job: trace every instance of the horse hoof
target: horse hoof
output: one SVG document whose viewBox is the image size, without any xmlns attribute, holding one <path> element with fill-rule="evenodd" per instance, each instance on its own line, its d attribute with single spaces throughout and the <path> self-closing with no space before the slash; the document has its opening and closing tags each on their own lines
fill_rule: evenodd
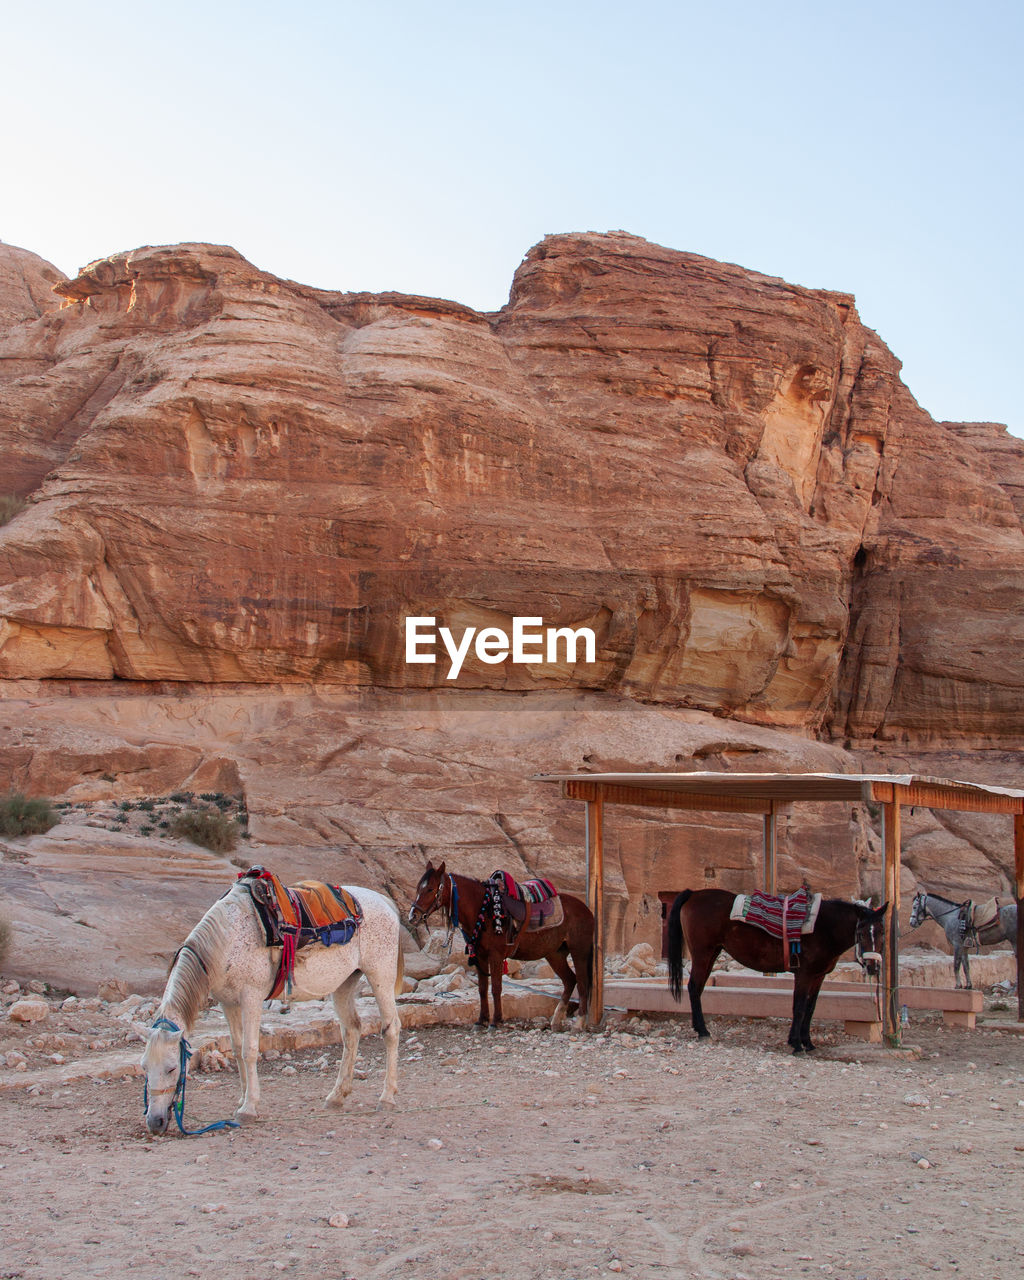
<svg viewBox="0 0 1024 1280">
<path fill-rule="evenodd" d="M 798 1044 L 799 1045 L 791 1045 L 793 1055 L 802 1055 L 805 1051 L 803 1046 Z"/>
<path fill-rule="evenodd" d="M 325 1100 L 324 1104 L 324 1108 L 328 1110 L 341 1110 L 344 1106 L 346 1095 L 336 1094 L 332 1092 Z"/>
<path fill-rule="evenodd" d="M 376 1110 L 392 1110 L 396 1109 L 396 1100 L 392 1097 L 381 1097 L 376 1104 Z"/>
<path fill-rule="evenodd" d="M 235 1121 L 244 1126 L 255 1122 L 259 1120 L 259 1116 L 257 1112 L 253 1111 L 243 1111 L 239 1109 L 234 1114 Z"/>
</svg>

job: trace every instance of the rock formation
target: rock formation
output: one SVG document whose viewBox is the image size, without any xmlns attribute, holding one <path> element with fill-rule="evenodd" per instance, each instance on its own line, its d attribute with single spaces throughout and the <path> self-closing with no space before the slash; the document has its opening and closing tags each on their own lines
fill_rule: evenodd
<svg viewBox="0 0 1024 1280">
<path fill-rule="evenodd" d="M 28 503 L 0 532 L 0 784 L 71 797 L 155 793 L 205 776 L 244 791 L 265 859 L 410 890 L 425 852 L 488 871 L 501 860 L 580 881 L 578 814 L 526 780 L 536 771 L 603 766 L 840 768 L 957 758 L 954 775 L 1007 784 L 1022 781 L 1024 444 L 992 424 L 935 423 L 911 398 L 892 353 L 858 318 L 851 296 L 808 289 L 617 234 L 551 236 L 527 254 L 502 311 L 486 315 L 436 298 L 330 293 L 263 274 L 230 249 L 197 244 L 135 250 L 92 264 L 70 281 L 32 255 L 0 247 L 0 487 Z M 722 834 L 728 823 L 623 821 L 617 841 L 623 881 L 608 903 L 618 946 L 654 939 L 651 905 L 660 887 L 750 880 L 760 831 Z M 527 666 L 468 658 L 454 688 L 439 666 L 406 664 L 402 619 L 427 614 L 455 630 L 528 616 L 596 632 L 596 660 Z M 827 844 L 795 818 L 789 858 L 824 887 L 851 892 L 873 836 L 865 814 L 831 814 Z M 921 874 L 954 885 L 959 865 L 988 867 L 990 888 L 1005 888 L 1010 850 L 965 830 L 921 842 Z M 47 306 L 40 284 L 53 278 L 59 309 Z M 54 853 L 42 840 L 38 874 Z"/>
</svg>

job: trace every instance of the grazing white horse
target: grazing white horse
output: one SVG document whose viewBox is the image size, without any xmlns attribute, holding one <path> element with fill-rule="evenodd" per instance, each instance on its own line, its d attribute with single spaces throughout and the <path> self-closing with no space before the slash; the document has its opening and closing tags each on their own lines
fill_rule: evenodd
<svg viewBox="0 0 1024 1280">
<path fill-rule="evenodd" d="M 268 947 L 248 889 L 237 882 L 211 907 L 191 931 L 173 963 L 153 1026 L 133 1025 L 147 1042 L 142 1061 L 147 1083 L 146 1125 L 151 1134 L 165 1133 L 175 1097 L 180 1093 L 186 1056 L 181 1048 L 211 996 L 221 1005 L 227 1020 L 243 1089 L 235 1116 L 240 1122 L 257 1118 L 260 1090 L 257 1074 L 261 1007 L 273 985 L 282 948 Z M 316 942 L 297 951 L 291 1000 L 323 999 L 330 994 L 342 1029 L 343 1051 L 336 1082 L 326 1100 L 327 1107 L 340 1107 L 351 1091 L 361 1027 L 354 995 L 361 975 L 367 977 L 381 1014 L 381 1029 L 386 1048 L 385 1082 L 378 1106 L 395 1105 L 400 1021 L 395 998 L 402 988 L 403 968 L 398 911 L 388 898 L 370 889 L 344 885 L 362 907 L 363 921 L 348 943 L 325 946 Z"/>
</svg>

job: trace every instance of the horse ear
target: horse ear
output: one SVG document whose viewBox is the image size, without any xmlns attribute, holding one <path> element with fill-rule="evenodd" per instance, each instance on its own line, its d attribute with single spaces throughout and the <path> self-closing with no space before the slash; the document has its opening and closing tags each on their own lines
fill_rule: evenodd
<svg viewBox="0 0 1024 1280">
<path fill-rule="evenodd" d="M 880 919 L 884 917 L 889 905 L 888 901 L 885 901 L 874 913 L 876 919 Z"/>
<path fill-rule="evenodd" d="M 437 870 L 439 875 L 442 876 L 445 874 L 446 869 L 446 865 L 445 861 L 442 861 Z"/>
<path fill-rule="evenodd" d="M 433 867 L 432 860 L 428 858 L 426 869 L 426 874 L 432 873 L 434 869 Z"/>
<path fill-rule="evenodd" d="M 143 1040 L 148 1042 L 150 1036 L 151 1028 L 137 1021 L 133 1020 L 130 1024 L 132 1030 Z"/>
</svg>

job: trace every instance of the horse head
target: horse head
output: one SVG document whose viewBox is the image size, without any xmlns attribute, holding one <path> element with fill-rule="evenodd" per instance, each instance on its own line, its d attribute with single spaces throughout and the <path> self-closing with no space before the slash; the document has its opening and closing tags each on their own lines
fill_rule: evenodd
<svg viewBox="0 0 1024 1280">
<path fill-rule="evenodd" d="M 855 958 L 869 976 L 877 977 L 881 971 L 884 920 L 888 907 L 887 902 L 875 910 L 855 903 L 858 915 L 855 931 L 854 943 L 855 947 Z"/>
<path fill-rule="evenodd" d="M 408 914 L 409 923 L 415 925 L 422 923 L 435 911 L 441 907 L 445 881 L 446 865 L 443 861 L 436 869 L 428 859 L 426 869 L 417 886 L 416 893 Z"/>
<path fill-rule="evenodd" d="M 927 905 L 927 893 L 923 890 L 919 890 L 914 896 L 909 923 L 909 929 L 915 929 L 925 922 L 928 916 Z"/>
<path fill-rule="evenodd" d="M 145 1076 L 145 1121 L 149 1133 L 159 1135 L 167 1131 L 177 1098 L 182 1092 L 189 1053 L 184 1037 L 184 1032 L 168 1019 L 159 1017 L 152 1027 L 133 1022 L 133 1029 L 147 1040 L 146 1047 L 142 1057 L 142 1065 Z"/>
</svg>

